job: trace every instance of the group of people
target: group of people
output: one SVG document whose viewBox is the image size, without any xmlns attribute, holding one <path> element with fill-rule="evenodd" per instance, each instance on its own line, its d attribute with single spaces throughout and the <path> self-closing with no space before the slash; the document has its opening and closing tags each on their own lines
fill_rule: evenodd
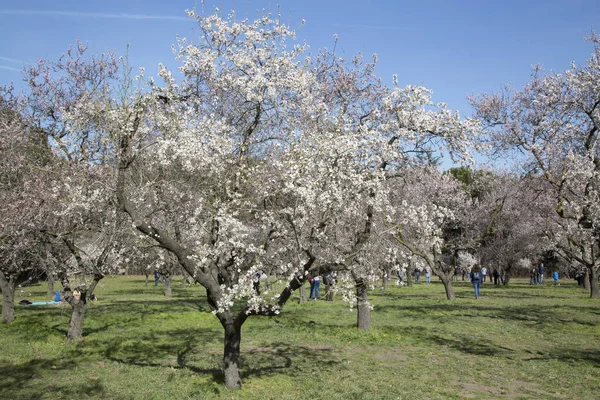
<svg viewBox="0 0 600 400">
<path fill-rule="evenodd" d="M 484 266 L 480 268 L 480 283 L 486 282 L 489 275 L 489 281 L 494 283 L 496 285 L 500 284 L 501 278 L 500 273 L 495 269 L 491 272 Z M 468 281 L 472 281 L 472 277 L 471 273 L 467 268 L 457 267 L 454 271 L 453 280 L 458 282 L 458 274 L 462 275 L 462 280 L 464 281 L 466 276 Z M 430 267 L 426 266 L 423 270 L 425 274 L 426 279 L 426 283 L 431 283 L 431 274 L 432 272 Z M 420 275 L 422 270 L 416 267 L 413 272 L 414 276 L 415 282 L 419 282 Z M 403 278 L 404 277 L 400 276 L 400 270 L 398 273 L 399 285 L 403 285 Z"/>
<path fill-rule="evenodd" d="M 540 265 L 531 269 L 530 274 L 530 285 L 544 284 L 544 273 L 545 269 L 543 263 L 540 263 Z"/>
<path fill-rule="evenodd" d="M 482 282 L 485 282 L 487 274 L 487 268 L 475 265 L 468 274 L 468 279 L 474 286 L 476 300 L 480 294 L 480 287 Z M 430 283 L 432 269 L 428 265 L 424 269 L 426 279 L 426 283 Z M 404 273 L 402 270 L 398 270 L 398 285 L 404 286 Z M 422 270 L 416 267 L 413 272 L 415 280 L 415 282 L 418 282 Z M 457 268 L 454 274 L 454 280 L 457 280 L 458 271 L 460 270 L 463 276 L 463 280 L 466 273 L 467 273 L 467 269 Z M 499 275 L 497 271 L 494 271 L 494 279 L 497 285 Z"/>
<path fill-rule="evenodd" d="M 312 277 L 308 278 L 310 285 L 310 291 L 309 300 L 315 301 L 319 299 L 319 295 L 321 282 L 321 277 L 319 275 Z M 330 274 L 326 274 L 324 277 L 324 282 L 327 287 L 326 300 L 333 300 L 333 293 L 332 286 L 336 283 L 336 279 Z M 253 288 L 257 295 L 260 295 L 261 291 L 261 281 L 264 277 L 263 271 L 259 271 L 252 277 L 252 284 Z"/>
<path fill-rule="evenodd" d="M 462 280 L 465 281 L 465 275 L 467 275 L 468 279 L 473 285 L 476 299 L 480 297 L 480 288 L 482 283 L 485 282 L 488 275 L 488 269 L 484 266 L 474 265 L 469 272 L 466 268 L 456 268 L 454 274 L 454 280 L 457 280 L 458 273 L 462 274 Z M 316 301 L 319 297 L 321 279 L 318 275 L 308 279 L 310 284 L 310 291 L 309 300 Z M 532 269 L 530 284 L 543 284 L 544 276 L 544 266 L 542 262 L 538 267 Z M 324 275 L 327 290 L 326 300 L 332 300 L 333 294 L 332 288 L 335 283 L 335 279 L 331 274 Z M 259 270 L 252 279 L 253 288 L 259 296 L 261 288 L 260 283 L 263 274 Z M 398 270 L 397 274 L 398 278 L 397 285 L 405 286 L 406 271 Z M 431 283 L 431 275 L 432 271 L 430 267 L 426 266 L 423 270 L 424 271 L 427 284 Z M 493 276 L 494 284 L 498 285 L 500 276 L 497 270 L 493 270 L 490 282 Z M 413 272 L 415 280 L 415 282 L 419 282 L 421 269 L 415 268 Z M 155 287 L 162 278 L 157 270 L 155 273 Z M 559 274 L 556 270 L 553 275 L 555 285 L 558 285 Z"/>
<path fill-rule="evenodd" d="M 488 269 L 484 266 L 475 265 L 471 269 L 468 276 L 469 281 L 473 284 L 476 300 L 480 295 L 480 288 L 482 283 L 486 281 L 486 277 L 488 276 Z M 500 275 L 498 270 L 494 269 L 490 278 L 490 283 L 492 280 L 492 276 L 495 285 L 499 284 Z"/>
<path fill-rule="evenodd" d="M 423 270 L 425 274 L 426 282 L 427 284 L 431 283 L 431 275 L 432 271 L 430 266 L 426 266 Z M 421 270 L 420 268 L 415 268 L 413 272 L 414 276 L 415 282 L 418 283 L 420 278 Z"/>
<path fill-rule="evenodd" d="M 489 278 L 489 282 L 493 282 L 496 286 L 503 282 L 503 278 L 499 271 L 496 269 L 491 270 L 484 266 L 480 270 L 481 276 L 481 283 L 486 282 Z M 461 267 L 457 267 L 454 272 L 453 280 L 458 282 L 458 275 L 461 275 L 463 281 L 465 281 L 465 277 L 469 281 L 471 281 L 471 274 L 467 268 Z"/>
<path fill-rule="evenodd" d="M 544 281 L 545 267 L 543 263 L 540 263 L 540 265 L 531 269 L 530 274 L 530 285 L 543 285 Z M 554 281 L 554 285 L 559 285 L 559 271 L 555 271 L 551 274 Z"/>
</svg>

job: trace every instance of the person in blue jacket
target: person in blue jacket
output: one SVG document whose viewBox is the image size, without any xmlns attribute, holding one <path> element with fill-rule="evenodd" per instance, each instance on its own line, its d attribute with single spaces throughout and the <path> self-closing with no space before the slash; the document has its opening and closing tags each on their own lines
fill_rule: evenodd
<svg viewBox="0 0 600 400">
<path fill-rule="evenodd" d="M 477 300 L 480 294 L 480 287 L 482 276 L 481 271 L 481 267 L 478 265 L 476 265 L 472 267 L 470 275 L 471 281 L 474 287 L 475 295 L 475 296 Z"/>
</svg>

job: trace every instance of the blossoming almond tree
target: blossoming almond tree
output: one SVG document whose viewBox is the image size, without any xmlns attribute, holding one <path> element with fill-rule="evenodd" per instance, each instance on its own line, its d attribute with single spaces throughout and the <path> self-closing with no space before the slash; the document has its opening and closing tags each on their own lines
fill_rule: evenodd
<svg viewBox="0 0 600 400">
<path fill-rule="evenodd" d="M 394 207 L 394 212 L 387 217 L 386 224 L 392 228 L 391 233 L 395 240 L 403 247 L 410 257 L 420 260 L 430 267 L 432 272 L 442 280 L 448 300 L 454 300 L 455 296 L 451 283 L 452 276 L 460 252 L 467 250 L 461 242 L 464 219 L 470 208 L 469 200 L 459 182 L 454 179 L 450 174 L 443 174 L 435 167 L 413 168 L 406 173 L 401 185 L 393 181 L 390 193 L 390 201 Z"/>
<path fill-rule="evenodd" d="M 113 272 L 118 264 L 108 257 L 114 253 L 116 242 L 121 230 L 131 230 L 130 224 L 123 228 L 116 210 L 110 165 L 114 163 L 115 155 L 110 138 L 101 137 L 95 128 L 98 117 L 104 110 L 90 110 L 86 104 L 99 104 L 98 100 L 110 95 L 119 65 L 112 54 L 85 59 L 86 46 L 79 42 L 75 48 L 71 48 L 56 62 L 40 60 L 37 64 L 25 68 L 24 75 L 28 90 L 21 98 L 18 110 L 31 129 L 40 135 L 43 142 L 51 150 L 52 166 L 47 168 L 54 178 L 44 186 L 44 197 L 51 206 L 51 210 L 47 213 L 46 224 L 35 228 L 50 239 L 53 246 L 57 246 L 70 253 L 73 262 L 57 266 L 53 272 L 64 275 L 77 269 L 77 282 L 64 281 L 67 300 L 72 308 L 71 324 L 67 335 L 71 341 L 81 338 L 88 297 L 105 274 Z M 72 115 L 79 115 L 79 119 L 72 119 Z"/>
<path fill-rule="evenodd" d="M 28 279 L 41 278 L 45 272 L 42 266 L 49 258 L 46 249 L 48 242 L 39 230 L 46 226 L 53 210 L 52 205 L 53 193 L 48 193 L 55 178 L 49 169 L 51 154 L 44 137 L 27 123 L 19 112 L 16 99 L 8 88 L 0 97 L 0 203 L 2 207 L 0 222 L 0 288 L 3 294 L 2 317 L 3 324 L 14 321 L 14 291 L 19 284 Z"/>
<path fill-rule="evenodd" d="M 471 136 L 477 133 L 477 124 L 470 121 L 461 121 L 457 114 L 449 112 L 443 104 L 434 105 L 431 100 L 431 91 L 419 86 L 400 87 L 396 84 L 391 88 L 384 86 L 374 73 L 377 57 L 373 56 L 373 62 L 365 63 L 359 54 L 349 62 L 325 50 L 319 55 L 315 69 L 328 112 L 316 120 L 311 130 L 316 132 L 318 145 L 311 152 L 322 165 L 321 169 L 330 172 L 323 176 L 323 186 L 334 192 L 326 198 L 332 199 L 325 208 L 319 207 L 319 211 L 327 210 L 328 220 L 323 219 L 316 226 L 330 233 L 319 238 L 320 256 L 328 267 L 347 272 L 354 281 L 356 294 L 349 298 L 357 303 L 357 324 L 360 329 L 368 329 L 370 322 L 367 288 L 381 275 L 388 249 L 378 249 L 385 241 L 376 233 L 379 225 L 375 223 L 381 216 L 391 212 L 387 195 L 389 188 L 385 181 L 396 176 L 419 156 L 437 151 L 437 146 L 443 146 L 453 154 L 465 154 Z M 319 170 L 307 176 L 319 177 Z M 313 199 L 305 204 L 320 204 Z"/>
<path fill-rule="evenodd" d="M 467 183 L 463 180 L 461 184 L 452 178 L 457 172 L 441 174 L 434 169 L 414 169 L 404 180 L 404 191 L 392 190 L 392 199 L 398 210 L 388 222 L 394 227 L 394 238 L 405 247 L 411 255 L 422 259 L 443 282 L 448 299 L 454 299 L 451 280 L 454 270 L 468 254 L 479 264 L 505 272 L 505 283 L 510 277 L 510 270 L 520 256 L 534 257 L 544 251 L 547 247 L 540 238 L 545 228 L 551 226 L 539 215 L 547 206 L 546 198 L 528 178 L 520 178 L 511 174 L 493 173 L 486 171 L 477 171 Z"/>
<path fill-rule="evenodd" d="M 488 136 L 497 152 L 519 150 L 524 156 L 524 164 L 531 171 L 540 175 L 546 182 L 546 188 L 555 199 L 555 213 L 551 216 L 559 229 L 546 232 L 558 249 L 567 259 L 585 266 L 589 272 L 591 298 L 600 298 L 598 286 L 598 274 L 600 259 L 598 227 L 600 223 L 599 204 L 600 159 L 598 149 L 600 118 L 600 38 L 593 33 L 589 39 L 594 44 L 594 52 L 585 66 L 573 66 L 563 73 L 544 74 L 539 66 L 534 69 L 531 81 L 520 90 L 507 89 L 501 93 L 473 97 L 472 101 L 476 114 L 487 127 Z"/>
<path fill-rule="evenodd" d="M 295 32 L 267 15 L 254 21 L 236 21 L 233 15 L 225 19 L 216 15 L 200 16 L 189 14 L 198 21 L 202 34 L 198 44 L 181 38 L 176 51 L 184 78 L 179 82 L 165 66 L 159 67 L 160 84 L 145 78 L 143 69 L 137 78 L 120 80 L 121 90 L 96 90 L 62 114 L 66 126 L 77 132 L 89 131 L 108 155 L 114 155 L 116 199 L 120 209 L 128 215 L 136 229 L 175 256 L 183 268 L 206 288 L 208 302 L 224 329 L 224 367 L 226 387 L 241 387 L 239 360 L 242 324 L 252 315 L 277 315 L 294 290 L 321 265 L 342 265 L 361 279 L 370 274 L 358 270 L 369 264 L 366 252 L 375 213 L 382 212 L 385 173 L 416 147 L 426 149 L 424 143 L 444 138 L 454 150 L 464 148 L 471 127 L 443 108 L 431 112 L 428 90 L 417 88 L 387 90 L 378 83 L 373 96 L 362 96 L 356 102 L 329 98 L 331 87 L 353 97 L 354 93 L 352 75 L 334 71 L 332 81 L 318 76 L 326 64 L 314 64 L 305 56 L 306 44 L 289 46 Z M 287 284 L 281 293 L 257 292 L 250 282 L 261 271 L 275 271 Z M 377 100 L 364 118 L 358 113 L 369 100 Z M 362 92 L 373 80 L 357 85 Z"/>
<path fill-rule="evenodd" d="M 553 228 L 552 220 L 544 217 L 552 212 L 552 202 L 547 191 L 543 190 L 544 184 L 538 177 L 527 176 L 521 177 L 511 173 L 486 173 L 478 175 L 471 186 L 478 196 L 473 198 L 473 206 L 468 214 L 466 227 L 467 237 L 472 244 L 471 251 L 477 256 L 478 260 L 490 270 L 497 270 L 506 286 L 509 282 L 513 268 L 520 258 L 539 259 L 544 252 L 552 247 L 545 237 L 544 231 Z"/>
<path fill-rule="evenodd" d="M 56 222 L 45 233 L 59 241 L 70 252 L 71 256 L 64 265 L 60 265 L 60 271 L 65 278 L 62 282 L 66 300 L 72 309 L 70 325 L 67 335 L 69 340 L 80 340 L 83 335 L 83 325 L 88 303 L 97 285 L 106 275 L 117 271 L 120 263 L 118 256 L 120 249 L 122 253 L 133 242 L 128 239 L 132 230 L 130 224 L 125 222 L 116 209 L 112 190 L 105 185 L 107 175 L 101 166 L 90 166 L 96 171 L 90 172 L 84 167 L 79 168 L 84 174 L 73 172 L 70 176 L 73 180 L 67 189 L 63 187 L 58 198 L 60 211 L 56 212 Z"/>
<path fill-rule="evenodd" d="M 166 83 L 148 93 L 139 92 L 132 95 L 135 101 L 118 103 L 109 114 L 104 129 L 118 139 L 119 156 L 117 186 L 117 198 L 122 210 L 129 214 L 135 227 L 174 255 L 185 270 L 206 288 L 208 302 L 224 329 L 224 370 L 226 387 L 241 387 L 239 359 L 242 324 L 252 315 L 276 315 L 295 289 L 299 287 L 315 258 L 308 253 L 299 253 L 283 239 L 286 235 L 279 208 L 285 199 L 276 196 L 286 173 L 274 167 L 280 150 L 296 140 L 301 120 L 313 114 L 316 84 L 300 58 L 306 46 L 300 45 L 287 50 L 286 43 L 295 32 L 268 17 L 252 21 L 234 22 L 233 17 L 224 20 L 216 15 L 205 17 L 189 14 L 198 20 L 203 36 L 197 45 L 180 38 L 177 56 L 182 60 L 183 82 L 177 83 L 168 70 L 162 66 L 159 73 Z M 257 293 L 251 285 L 252 277 L 291 252 L 296 254 L 289 263 L 278 265 L 279 276 L 290 281 L 282 293 Z"/>
</svg>

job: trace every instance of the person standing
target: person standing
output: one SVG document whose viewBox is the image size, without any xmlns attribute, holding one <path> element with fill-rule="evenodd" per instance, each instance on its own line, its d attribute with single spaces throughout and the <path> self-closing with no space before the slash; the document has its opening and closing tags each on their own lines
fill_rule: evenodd
<svg viewBox="0 0 600 400">
<path fill-rule="evenodd" d="M 542 285 L 543 285 L 544 277 L 544 267 L 543 263 L 540 263 L 538 270 L 539 278 L 539 284 Z"/>
<path fill-rule="evenodd" d="M 473 283 L 475 293 L 475 297 L 477 300 L 480 294 L 480 285 L 482 277 L 481 270 L 481 268 L 477 265 L 476 265 L 472 268 L 471 272 L 470 277 L 472 283 Z"/>
<path fill-rule="evenodd" d="M 415 283 L 418 283 L 420 274 L 420 269 L 419 271 L 418 267 L 415 267 L 414 272 L 415 279 Z"/>
<path fill-rule="evenodd" d="M 319 276 L 315 276 L 314 278 L 313 276 L 311 283 L 309 300 L 317 300 L 319 296 L 320 278 Z"/>
<path fill-rule="evenodd" d="M 494 285 L 498 285 L 499 283 L 499 273 L 497 269 L 494 269 L 493 274 L 492 273 Z"/>
<path fill-rule="evenodd" d="M 431 268 L 428 266 L 426 266 L 425 269 L 426 283 L 428 284 L 430 283 L 431 273 Z"/>
<path fill-rule="evenodd" d="M 486 280 L 487 273 L 487 269 L 485 266 L 481 268 L 481 282 L 485 282 Z"/>
<path fill-rule="evenodd" d="M 252 282 L 253 280 L 253 288 L 257 295 L 260 295 L 260 281 L 262 274 L 259 270 L 254 276 Z"/>
<path fill-rule="evenodd" d="M 559 275 L 558 271 L 554 271 L 553 276 L 554 281 L 554 285 L 559 285 Z"/>
</svg>

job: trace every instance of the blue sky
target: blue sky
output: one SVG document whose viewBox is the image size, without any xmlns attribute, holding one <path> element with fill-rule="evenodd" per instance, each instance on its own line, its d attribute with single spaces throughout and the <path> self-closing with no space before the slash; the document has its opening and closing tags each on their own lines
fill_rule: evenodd
<svg viewBox="0 0 600 400">
<path fill-rule="evenodd" d="M 226 11 L 235 7 L 239 16 L 252 18 L 263 8 L 277 13 L 278 6 L 284 21 L 295 27 L 305 18 L 307 24 L 298 31 L 298 37 L 308 42 L 312 50 L 333 46 L 333 33 L 339 36 L 338 53 L 349 57 L 359 51 L 368 56 L 377 52 L 379 60 L 377 73 L 389 83 L 393 74 L 397 74 L 400 84 L 422 85 L 434 91 L 434 101 L 440 101 L 468 116 L 472 112 L 465 98 L 467 94 L 494 91 L 509 83 L 519 87 L 529 79 L 531 64 L 542 63 L 546 69 L 565 70 L 571 62 L 584 63 L 592 51 L 592 46 L 582 39 L 594 28 L 600 31 L 600 0 L 507 0 L 503 1 L 383 0 L 360 1 L 340 0 L 253 0 L 205 1 L 205 11 L 217 6 Z M 133 66 L 144 66 L 148 74 L 156 74 L 158 62 L 176 68 L 170 48 L 177 34 L 186 37 L 194 37 L 194 22 L 185 16 L 184 9 L 200 8 L 201 4 L 192 0 L 155 1 L 149 0 L 106 0 L 99 2 L 64 0 L 3 0 L 0 5 L 0 84 L 12 81 L 18 86 L 21 78 L 20 69 L 24 63 L 34 63 L 39 58 L 55 59 L 78 39 L 88 43 L 91 52 L 98 53 L 114 50 L 122 56 L 130 43 L 129 59 Z"/>
</svg>

